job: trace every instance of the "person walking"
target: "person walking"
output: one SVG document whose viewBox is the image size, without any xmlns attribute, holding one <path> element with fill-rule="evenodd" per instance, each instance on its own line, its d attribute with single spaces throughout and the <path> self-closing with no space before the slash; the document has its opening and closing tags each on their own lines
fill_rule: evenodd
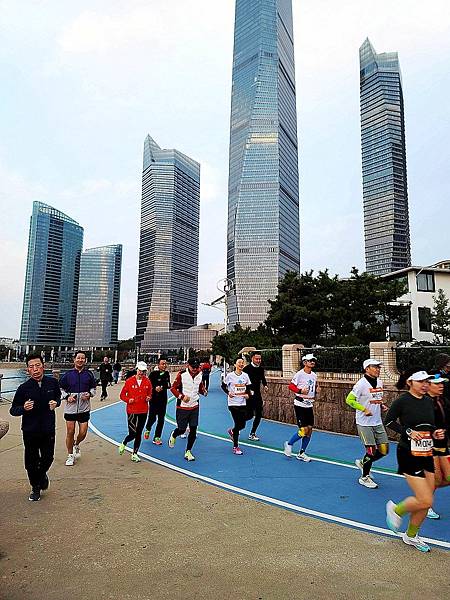
<svg viewBox="0 0 450 600">
<path fill-rule="evenodd" d="M 233 371 L 226 376 L 221 386 L 223 390 L 227 395 L 228 408 L 233 419 L 234 427 L 227 430 L 228 434 L 232 440 L 233 446 L 232 452 L 236 455 L 242 455 L 243 453 L 239 446 L 239 432 L 245 428 L 248 412 L 247 402 L 250 396 L 251 388 L 251 382 L 248 374 L 244 372 L 245 360 L 239 357 L 235 362 Z"/>
<path fill-rule="evenodd" d="M 96 383 L 95 378 L 92 372 L 85 368 L 87 360 L 85 352 L 81 351 L 77 351 L 74 356 L 74 368 L 64 373 L 59 382 L 62 393 L 62 399 L 65 399 L 64 416 L 66 423 L 66 444 L 68 455 L 65 464 L 67 466 L 74 466 L 75 460 L 81 457 L 80 444 L 85 440 L 87 433 L 91 407 L 90 401 L 96 392 Z M 78 422 L 78 432 L 76 435 L 76 425 Z"/>
<path fill-rule="evenodd" d="M 401 436 L 397 448 L 398 473 L 404 475 L 413 494 L 396 504 L 390 499 L 386 505 L 386 521 L 388 528 L 397 533 L 401 527 L 403 517 L 409 512 L 410 518 L 407 530 L 402 535 L 402 539 L 405 544 L 413 546 L 421 552 L 430 552 L 430 546 L 418 536 L 420 527 L 433 503 L 433 497 L 435 481 L 433 454 L 433 439 L 443 440 L 445 435 L 444 429 L 436 429 L 433 402 L 427 395 L 430 385 L 430 375 L 424 370 L 411 369 L 401 375 L 397 384 L 397 389 L 404 389 L 405 385 L 408 389 L 393 402 L 386 415 L 386 425 Z"/>
<path fill-rule="evenodd" d="M 176 410 L 176 419 L 177 425 L 176 429 L 172 431 L 168 441 L 169 449 L 175 446 L 176 438 L 182 435 L 189 426 L 189 432 L 184 457 L 188 461 L 194 461 L 195 458 L 191 451 L 195 441 L 198 424 L 199 414 L 199 395 L 207 396 L 208 392 L 205 388 L 202 379 L 202 373 L 200 367 L 200 362 L 198 358 L 190 358 L 186 369 L 179 371 L 171 387 L 171 392 L 175 396 L 177 405 Z"/>
<path fill-rule="evenodd" d="M 356 466 L 360 469 L 361 474 L 358 480 L 360 485 L 373 489 L 379 486 L 371 477 L 370 471 L 374 462 L 386 456 L 389 451 L 389 440 L 382 421 L 381 410 L 386 411 L 387 407 L 383 402 L 383 383 L 379 376 L 382 363 L 375 359 L 367 359 L 363 363 L 364 376 L 357 382 L 346 398 L 346 404 L 355 410 L 356 425 L 360 439 L 365 448 L 365 454 L 363 458 L 355 461 Z"/>
<path fill-rule="evenodd" d="M 27 371 L 30 379 L 20 385 L 16 391 L 10 410 L 11 416 L 22 416 L 22 432 L 24 448 L 24 462 L 31 488 L 29 496 L 29 501 L 39 501 L 41 497 L 41 491 L 49 489 L 49 479 L 47 473 L 54 461 L 55 431 L 55 409 L 61 404 L 61 391 L 57 380 L 53 377 L 44 375 L 44 363 L 40 354 L 29 354 L 26 359 Z"/>
<path fill-rule="evenodd" d="M 107 391 L 107 387 L 110 382 L 112 382 L 112 376 L 113 368 L 110 362 L 109 357 L 103 356 L 103 361 L 98 368 L 100 375 L 100 381 L 102 389 L 102 392 L 100 400 L 102 401 L 107 398 L 108 394 Z"/>
<path fill-rule="evenodd" d="M 251 430 L 248 439 L 252 441 L 259 441 L 260 439 L 257 435 L 257 430 L 262 418 L 263 410 L 263 401 L 261 393 L 261 386 L 264 386 L 264 391 L 268 390 L 267 382 L 265 376 L 264 368 L 261 366 L 262 356 L 260 352 L 255 351 L 252 354 L 250 363 L 244 367 L 243 371 L 249 376 L 251 383 L 250 395 L 246 403 L 248 411 L 248 418 L 254 418 Z"/>
<path fill-rule="evenodd" d="M 144 434 L 144 439 L 148 440 L 150 436 L 150 431 L 157 418 L 157 423 L 153 440 L 153 444 L 158 445 L 162 445 L 162 434 L 167 404 L 167 390 L 170 389 L 170 375 L 167 369 L 167 359 L 160 358 L 157 369 L 152 371 L 149 376 L 152 388 L 152 393 L 148 413 L 148 417 L 146 427 Z"/>
<path fill-rule="evenodd" d="M 290 383 L 289 389 L 294 392 L 294 408 L 298 427 L 298 431 L 293 435 L 289 441 L 284 442 L 284 454 L 290 458 L 292 454 L 293 445 L 301 439 L 301 447 L 296 459 L 308 462 L 312 459 L 305 453 L 310 441 L 314 425 L 314 418 L 313 405 L 318 391 L 317 382 L 317 376 L 312 370 L 316 363 L 317 359 L 313 354 L 309 353 L 302 358 L 303 368 L 296 373 Z"/>
<path fill-rule="evenodd" d="M 209 360 L 201 364 L 202 378 L 202 380 L 205 390 L 209 390 L 209 384 L 211 369 L 212 371 L 212 366 Z"/>
<path fill-rule="evenodd" d="M 147 369 L 147 365 L 144 361 L 139 361 L 136 366 L 136 375 L 127 379 L 120 393 L 120 399 L 127 403 L 128 434 L 119 446 L 119 454 L 123 455 L 126 446 L 130 441 L 134 440 L 133 451 L 131 455 L 131 461 L 136 462 L 140 462 L 141 460 L 138 453 L 141 442 L 142 432 L 144 428 L 147 417 L 148 409 L 148 405 L 152 392 L 152 386 L 149 379 L 146 375 Z"/>
<path fill-rule="evenodd" d="M 118 383 L 120 374 L 122 369 L 121 364 L 117 361 L 116 361 L 113 366 L 113 371 L 112 375 L 113 377 L 113 381 L 116 385 Z"/>
</svg>

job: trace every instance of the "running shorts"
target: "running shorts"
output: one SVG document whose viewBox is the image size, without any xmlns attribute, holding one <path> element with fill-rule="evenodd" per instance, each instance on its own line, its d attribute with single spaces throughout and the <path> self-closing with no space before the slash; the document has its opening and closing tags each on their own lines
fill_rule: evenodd
<svg viewBox="0 0 450 600">
<path fill-rule="evenodd" d="M 295 414 L 297 421 L 298 427 L 308 427 L 306 426 L 313 427 L 314 425 L 314 415 L 312 407 L 303 407 L 294 405 Z"/>
<path fill-rule="evenodd" d="M 409 450 L 399 445 L 397 449 L 398 473 L 401 474 L 424 478 L 426 472 L 434 473 L 434 462 L 432 456 L 422 457 L 413 456 Z"/>
<path fill-rule="evenodd" d="M 80 423 L 85 423 L 89 421 L 90 417 L 90 411 L 85 411 L 87 412 L 75 413 L 65 413 L 63 418 L 67 421 L 74 421 Z"/>
<path fill-rule="evenodd" d="M 183 431 L 185 431 L 189 425 L 189 427 L 198 427 L 199 411 L 199 407 L 192 409 L 184 409 L 176 408 L 176 414 L 177 428 Z"/>
<path fill-rule="evenodd" d="M 389 443 L 388 437 L 385 429 L 382 424 L 372 426 L 362 425 L 357 424 L 357 428 L 359 436 L 362 442 L 366 446 L 376 446 Z"/>
</svg>

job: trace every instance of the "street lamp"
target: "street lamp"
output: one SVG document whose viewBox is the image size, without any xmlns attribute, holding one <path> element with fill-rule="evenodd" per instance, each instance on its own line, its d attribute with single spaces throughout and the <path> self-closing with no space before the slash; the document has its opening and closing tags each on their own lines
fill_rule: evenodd
<svg viewBox="0 0 450 600">
<path fill-rule="evenodd" d="M 228 316 L 228 298 L 231 293 L 234 289 L 234 280 L 227 278 L 223 278 L 217 282 L 216 286 L 218 291 L 222 292 L 222 295 L 210 303 L 201 303 L 204 305 L 219 309 L 224 313 L 224 333 L 227 334 Z M 225 379 L 227 365 L 225 357 L 224 358 L 224 368 L 223 375 Z"/>
</svg>

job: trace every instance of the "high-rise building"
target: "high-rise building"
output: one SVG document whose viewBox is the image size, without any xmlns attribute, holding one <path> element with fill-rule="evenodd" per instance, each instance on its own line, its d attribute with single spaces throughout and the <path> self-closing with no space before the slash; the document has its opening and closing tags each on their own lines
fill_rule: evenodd
<svg viewBox="0 0 450 600">
<path fill-rule="evenodd" d="M 276 298 L 278 281 L 288 270 L 300 271 L 298 155 L 292 0 L 236 0 L 230 134 L 228 200 L 227 275 L 231 289 L 228 299 L 228 321 L 231 328 L 238 324 L 255 328 L 266 318 L 269 305 L 267 300 Z"/>
<path fill-rule="evenodd" d="M 117 345 L 119 313 L 122 255 L 122 245 L 109 245 L 85 250 L 81 256 L 80 281 L 79 288 L 75 343 L 76 347 L 86 349 L 92 347 L 113 347 Z"/>
<path fill-rule="evenodd" d="M 30 225 L 20 341 L 21 345 L 34 346 L 52 346 L 69 347 L 74 345 L 81 254 L 83 241 L 83 228 L 75 221 L 58 210 L 41 202 L 34 201 Z"/>
<path fill-rule="evenodd" d="M 402 80 L 397 52 L 377 54 L 367 38 L 360 48 L 360 101 L 363 192 L 366 270 L 373 275 L 382 275 L 411 265 L 406 156 L 404 110 Z"/>
<path fill-rule="evenodd" d="M 200 164 L 175 149 L 162 149 L 148 134 L 144 143 L 140 237 L 136 339 L 143 349 L 144 335 L 188 328 L 196 324 L 197 315 L 199 242 L 200 184 Z"/>
</svg>

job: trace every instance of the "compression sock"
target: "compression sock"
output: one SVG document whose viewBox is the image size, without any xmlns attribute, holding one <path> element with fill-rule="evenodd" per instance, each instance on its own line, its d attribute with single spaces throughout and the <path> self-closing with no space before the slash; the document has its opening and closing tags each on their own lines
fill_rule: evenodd
<svg viewBox="0 0 450 600">
<path fill-rule="evenodd" d="M 406 533 L 408 537 L 414 537 L 418 534 L 419 528 L 419 526 L 409 523 Z"/>
<path fill-rule="evenodd" d="M 368 454 L 366 454 L 363 458 L 361 462 L 363 467 L 363 474 L 362 472 L 363 477 L 365 477 L 369 475 L 373 462 L 373 457 Z"/>
<path fill-rule="evenodd" d="M 398 516 L 402 517 L 409 512 L 405 509 L 404 502 L 404 501 L 401 501 L 395 506 L 394 511 Z"/>
<path fill-rule="evenodd" d="M 304 436 L 302 439 L 301 448 L 301 452 L 305 452 L 308 445 L 311 439 L 311 436 Z"/>
<path fill-rule="evenodd" d="M 288 443 L 291 446 L 301 439 L 297 431 L 291 438 Z"/>
</svg>

